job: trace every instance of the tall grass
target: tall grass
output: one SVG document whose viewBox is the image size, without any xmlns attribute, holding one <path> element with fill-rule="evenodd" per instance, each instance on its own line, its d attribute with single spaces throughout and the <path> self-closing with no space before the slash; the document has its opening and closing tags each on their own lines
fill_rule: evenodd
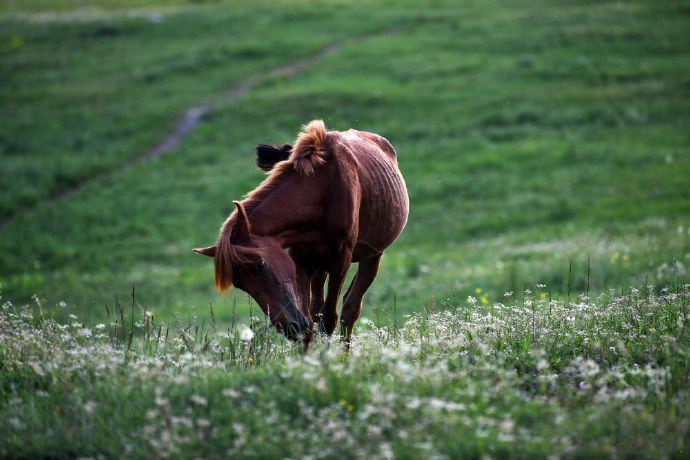
<svg viewBox="0 0 690 460">
<path fill-rule="evenodd" d="M 0 409 L 4 423 L 0 425 L 0 457 L 54 456 L 202 457 L 299 458 L 415 458 L 584 456 L 687 457 L 689 437 L 690 338 L 688 333 L 690 284 L 678 284 L 661 289 L 645 286 L 622 292 L 607 292 L 591 299 L 573 295 L 571 299 L 549 299 L 549 287 L 541 284 L 523 292 L 505 293 L 505 302 L 482 306 L 475 297 L 446 306 L 446 311 L 411 314 L 379 327 L 366 317 L 361 320 L 353 346 L 347 354 L 338 340 L 319 336 L 306 356 L 268 327 L 263 318 L 221 330 L 215 321 L 205 322 L 192 317 L 168 324 L 160 323 L 144 309 L 117 307 L 107 321 L 87 327 L 77 316 L 64 325 L 6 302 L 0 311 Z"/>
</svg>

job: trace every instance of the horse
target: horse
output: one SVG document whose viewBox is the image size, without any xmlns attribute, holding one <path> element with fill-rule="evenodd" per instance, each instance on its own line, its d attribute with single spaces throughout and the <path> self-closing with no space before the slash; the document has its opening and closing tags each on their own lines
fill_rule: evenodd
<svg viewBox="0 0 690 460">
<path fill-rule="evenodd" d="M 388 140 L 377 134 L 352 129 L 343 132 L 327 130 L 322 120 L 314 120 L 303 127 L 294 144 L 257 144 L 257 166 L 269 173 L 268 177 L 242 200 L 233 202 L 236 207 L 222 225 L 215 245 L 193 251 L 214 258 L 215 286 L 221 293 L 226 293 L 232 285 L 247 292 L 257 303 L 276 329 L 289 339 L 303 342 L 306 349 L 312 339 L 315 322 L 322 332 L 332 336 L 338 324 L 338 301 L 350 265 L 358 262 L 358 269 L 343 298 L 340 322 L 342 338 L 349 347 L 355 322 L 360 316 L 364 294 L 375 279 L 384 250 L 396 240 L 406 226 L 409 210 L 409 199 L 404 179 L 399 170 L 396 152 Z M 327 277 L 328 291 L 324 292 Z"/>
</svg>

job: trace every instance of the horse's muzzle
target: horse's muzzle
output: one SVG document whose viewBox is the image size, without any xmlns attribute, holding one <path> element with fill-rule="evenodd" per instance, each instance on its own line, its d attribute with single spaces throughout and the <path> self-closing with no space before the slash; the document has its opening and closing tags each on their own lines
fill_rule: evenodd
<svg viewBox="0 0 690 460">
<path fill-rule="evenodd" d="M 311 341 L 312 335 L 312 326 L 308 319 L 293 305 L 295 313 L 294 318 L 293 318 L 282 325 L 282 333 L 289 339 L 295 341 L 301 341 L 307 343 Z"/>
</svg>

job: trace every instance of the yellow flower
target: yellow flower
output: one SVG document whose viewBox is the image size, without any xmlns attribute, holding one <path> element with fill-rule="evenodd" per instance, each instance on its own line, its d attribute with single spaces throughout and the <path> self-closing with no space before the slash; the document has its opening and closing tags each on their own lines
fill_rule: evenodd
<svg viewBox="0 0 690 460">
<path fill-rule="evenodd" d="M 482 296 L 481 295 L 480 300 L 482 303 L 483 304 L 487 304 L 488 302 L 488 300 L 486 296 Z"/>
<path fill-rule="evenodd" d="M 252 364 L 253 362 L 253 358 L 251 357 L 250 356 L 248 360 L 249 364 Z"/>
<path fill-rule="evenodd" d="M 476 288 L 475 291 L 478 295 L 480 293 L 482 292 L 480 288 Z"/>
<path fill-rule="evenodd" d="M 541 299 L 544 299 L 545 298 L 547 294 L 545 293 L 541 293 L 540 296 Z"/>
<path fill-rule="evenodd" d="M 348 412 L 352 412 L 354 408 L 355 407 L 351 404 L 347 406 L 347 410 Z"/>
<path fill-rule="evenodd" d="M 347 402 L 343 399 L 340 399 L 339 402 L 340 405 L 345 405 L 346 403 Z"/>
</svg>

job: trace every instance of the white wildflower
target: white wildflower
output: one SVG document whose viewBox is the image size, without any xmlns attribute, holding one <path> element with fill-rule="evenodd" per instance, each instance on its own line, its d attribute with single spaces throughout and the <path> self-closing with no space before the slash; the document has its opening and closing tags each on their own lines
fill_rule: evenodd
<svg viewBox="0 0 690 460">
<path fill-rule="evenodd" d="M 369 425 L 367 428 L 367 433 L 369 438 L 376 438 L 380 436 L 382 432 L 382 430 L 380 426 L 376 425 Z"/>
<path fill-rule="evenodd" d="M 237 390 L 227 388 L 222 390 L 222 394 L 227 397 L 229 397 L 236 398 L 240 396 L 240 394 Z"/>
<path fill-rule="evenodd" d="M 594 360 L 588 359 L 583 361 L 580 365 L 580 371 L 584 377 L 591 377 L 597 375 L 600 371 L 598 364 Z"/>
<path fill-rule="evenodd" d="M 243 341 L 250 341 L 254 336 L 254 334 L 252 330 L 248 327 L 244 325 L 243 325 L 241 330 L 240 333 L 240 339 Z"/>
<path fill-rule="evenodd" d="M 421 400 L 420 399 L 415 397 L 408 401 L 406 405 L 408 409 L 414 409 L 418 408 L 421 404 Z"/>
<path fill-rule="evenodd" d="M 320 366 L 321 362 L 311 356 L 308 355 L 303 358 L 303 362 L 306 364 L 313 366 Z"/>
<path fill-rule="evenodd" d="M 389 459 L 395 458 L 394 457 L 394 452 L 392 447 L 391 444 L 390 444 L 386 442 L 382 442 L 379 446 L 380 453 L 382 458 Z"/>
<path fill-rule="evenodd" d="M 202 427 L 207 427 L 211 425 L 211 423 L 208 419 L 204 418 L 199 418 L 196 420 L 197 426 Z"/>
<path fill-rule="evenodd" d="M 196 394 L 195 394 L 190 397 L 190 399 L 194 404 L 205 406 L 208 402 L 206 398 L 200 395 Z"/>
<path fill-rule="evenodd" d="M 45 372 L 42 367 L 40 363 L 36 362 L 32 362 L 31 365 L 31 366 L 35 373 L 42 377 L 45 376 Z"/>
<path fill-rule="evenodd" d="M 172 416 L 170 420 L 173 425 L 182 425 L 186 427 L 187 428 L 192 428 L 193 424 L 192 420 L 188 418 L 183 416 L 179 417 L 176 416 Z"/>
<path fill-rule="evenodd" d="M 24 423 L 19 419 L 16 417 L 11 417 L 7 419 L 7 420 L 10 425 L 16 429 L 21 429 L 24 427 Z"/>
<path fill-rule="evenodd" d="M 84 409 L 88 414 L 92 414 L 97 405 L 98 404 L 93 401 L 87 401 L 84 405 Z"/>
</svg>

